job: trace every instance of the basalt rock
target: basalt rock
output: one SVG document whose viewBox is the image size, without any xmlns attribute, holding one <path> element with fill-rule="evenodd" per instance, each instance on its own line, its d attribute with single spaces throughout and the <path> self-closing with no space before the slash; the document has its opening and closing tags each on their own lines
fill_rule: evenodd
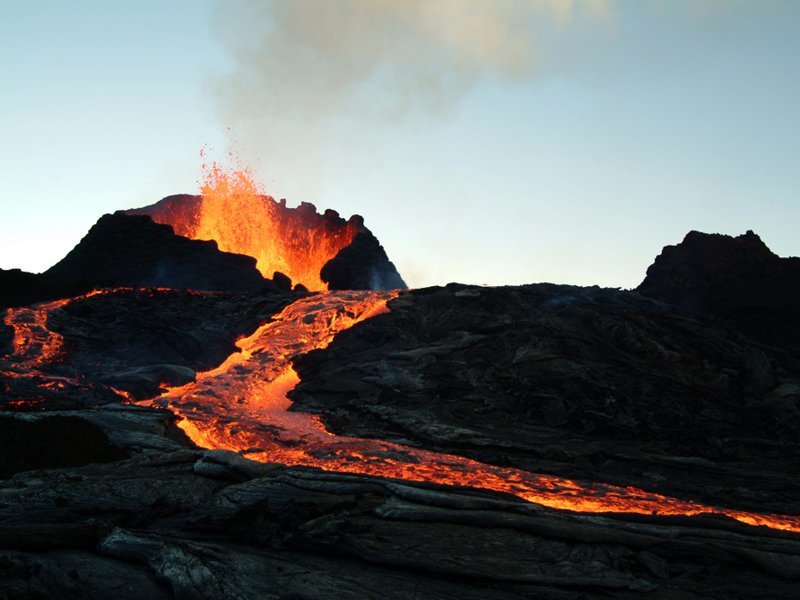
<svg viewBox="0 0 800 600">
<path fill-rule="evenodd" d="M 169 226 L 156 224 L 148 216 L 131 216 L 119 213 L 101 217 L 79 244 L 63 259 L 44 273 L 49 279 L 63 286 L 96 287 L 158 287 L 201 290 L 254 291 L 270 286 L 272 282 L 264 279 L 258 271 L 252 258 L 219 251 L 215 242 L 191 240 L 175 235 Z"/>
<path fill-rule="evenodd" d="M 34 309 L 0 327 L 0 423 L 3 461 L 0 485 L 0 597 L 125 598 L 556 598 L 795 598 L 800 577 L 800 534 L 749 525 L 716 515 L 677 516 L 565 512 L 494 492 L 253 462 L 250 447 L 241 454 L 195 448 L 172 413 L 131 404 L 214 367 L 237 351 L 234 342 L 272 319 L 300 293 L 284 290 L 211 292 L 118 288 L 57 305 L 43 317 Z M 327 349 L 314 351 L 293 361 L 302 380 L 292 395 L 295 410 L 316 412 L 331 432 L 393 441 L 529 471 L 567 476 L 603 492 L 605 482 L 636 487 L 678 498 L 762 513 L 800 514 L 798 429 L 800 425 L 800 373 L 787 342 L 747 335 L 739 323 L 714 310 L 714 290 L 736 288 L 733 276 L 699 294 L 697 285 L 673 287 L 703 298 L 704 305 L 682 306 L 678 296 L 658 300 L 633 291 L 546 285 L 492 288 L 458 285 L 404 292 L 389 303 L 389 310 L 340 333 Z M 774 261 L 765 255 L 752 263 L 753 281 L 771 281 L 758 270 Z M 17 341 L 11 322 L 32 324 L 30 335 Z M 220 415 L 233 437 L 236 425 Z"/>
<path fill-rule="evenodd" d="M 88 421 L 75 416 L 52 415 L 26 419 L 8 416 L 0 417 L 0 479 L 8 478 L 14 473 L 39 469 L 74 467 L 90 463 L 112 462 L 126 457 L 126 453 L 111 444 L 102 430 Z M 24 452 L 19 452 L 20 448 L 24 448 Z"/>
<path fill-rule="evenodd" d="M 800 495 L 782 493 L 800 466 L 797 428 L 800 424 L 800 396 L 795 394 L 800 372 L 790 370 L 767 349 L 706 320 L 632 292 L 544 284 L 519 287 L 487 288 L 454 285 L 415 291 L 389 302 L 390 311 L 342 332 L 327 349 L 310 352 L 294 361 L 302 382 L 292 391 L 293 409 L 320 413 L 329 428 L 342 435 L 380 438 L 469 457 L 497 465 L 639 486 L 682 497 L 701 498 L 712 503 L 734 502 L 789 513 L 800 512 Z"/>
<path fill-rule="evenodd" d="M 253 258 L 219 251 L 215 242 L 191 240 L 174 234 L 169 226 L 156 224 L 147 216 L 129 216 L 121 213 L 102 216 L 82 240 L 60 261 L 42 274 L 33 274 L 15 270 L 0 270 L 0 307 L 17 306 L 83 294 L 97 288 L 110 287 L 157 287 L 202 290 L 237 291 L 255 291 L 275 288 L 272 281 L 261 276 Z"/>
<path fill-rule="evenodd" d="M 405 289 L 406 285 L 393 264 L 388 258 L 385 251 L 373 234 L 367 230 L 358 233 L 349 246 L 345 247 L 332 259 L 325 264 L 321 271 L 321 279 L 327 283 L 330 290 L 363 289 L 379 290 L 398 289 Z"/>
<path fill-rule="evenodd" d="M 15 269 L 6 270 L 0 269 L 0 308 L 11 306 L 21 306 L 57 297 L 54 287 L 48 280 L 40 275 Z"/>
<path fill-rule="evenodd" d="M 647 271 L 647 276 L 637 289 L 644 295 L 661 299 L 683 308 L 709 314 L 722 320 L 724 324 L 768 345 L 782 349 L 795 358 L 800 356 L 800 258 L 782 258 L 772 253 L 759 237 L 751 231 L 737 237 L 691 231 L 679 245 L 665 247 Z"/>
<path fill-rule="evenodd" d="M 195 372 L 211 369 L 237 350 L 235 340 L 249 334 L 272 315 L 299 297 L 300 293 L 266 290 L 259 293 L 241 292 L 205 292 L 174 290 L 122 288 L 72 300 L 49 312 L 46 323 L 47 329 L 64 341 L 59 355 L 32 367 L 18 364 L 13 355 L 13 327 L 0 327 L 0 408 L 71 409 L 96 406 L 120 400 L 122 390 L 137 399 L 152 397 L 166 386 L 183 384 L 194 379 Z"/>
<path fill-rule="evenodd" d="M 226 452 L 183 449 L 171 442 L 162 448 L 130 446 L 130 458 L 63 469 L 22 473 L 0 483 L 0 591 L 3 597 L 132 598 L 332 598 L 403 599 L 412 597 L 459 598 L 653 598 L 744 597 L 794 598 L 800 574 L 800 540 L 792 536 L 702 517 L 668 519 L 644 516 L 636 520 L 544 510 L 497 494 L 271 465 L 247 466 L 246 460 Z M 151 430 L 152 417 L 137 409 L 118 408 L 116 412 L 131 411 L 129 429 Z M 119 428 L 105 415 L 92 418 L 106 428 Z"/>
</svg>

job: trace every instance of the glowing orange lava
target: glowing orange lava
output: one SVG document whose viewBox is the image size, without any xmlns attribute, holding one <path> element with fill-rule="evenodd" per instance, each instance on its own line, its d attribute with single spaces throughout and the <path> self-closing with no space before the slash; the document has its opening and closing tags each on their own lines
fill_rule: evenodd
<svg viewBox="0 0 800 600">
<path fill-rule="evenodd" d="M 3 321 L 13 332 L 12 345 L 13 351 L 0 359 L 0 376 L 11 379 L 22 379 L 35 380 L 38 387 L 50 391 L 57 391 L 69 386 L 86 386 L 86 382 L 79 382 L 74 378 L 50 372 L 48 368 L 63 361 L 65 352 L 63 336 L 48 328 L 48 317 L 54 311 L 72 302 L 103 294 L 109 294 L 134 288 L 96 289 L 79 296 L 35 304 L 30 306 L 6 309 Z M 6 403 L 6 407 L 29 408 L 36 408 L 37 399 L 17 400 Z M 124 401 L 131 401 L 132 397 L 128 392 L 106 386 Z M 148 288 L 149 293 L 158 288 Z"/>
<path fill-rule="evenodd" d="M 466 458 L 416 449 L 385 441 L 336 436 L 327 432 L 317 416 L 288 410 L 291 404 L 286 395 L 299 380 L 290 363 L 291 358 L 317 348 L 325 348 L 337 333 L 386 310 L 386 304 L 397 292 L 337 292 L 312 296 L 296 301 L 250 336 L 236 343 L 242 351 L 233 354 L 218 368 L 198 374 L 196 382 L 172 389 L 149 404 L 169 408 L 183 418 L 180 425 L 190 438 L 201 447 L 239 451 L 256 460 L 412 481 L 471 487 L 507 493 L 537 504 L 568 511 L 675 515 L 720 514 L 744 523 L 800 532 L 800 516 L 767 515 L 710 506 L 647 492 L 638 488 L 576 482 L 569 479 L 483 464 Z"/>
<path fill-rule="evenodd" d="M 216 162 L 204 167 L 205 172 L 199 205 L 172 206 L 165 210 L 155 209 L 147 213 L 157 222 L 171 225 L 176 234 L 195 239 L 216 241 L 220 250 L 251 256 L 257 259 L 257 267 L 264 276 L 271 278 L 276 271 L 289 276 L 294 283 L 300 283 L 310 290 L 327 290 L 327 285 L 319 278 L 322 267 L 342 249 L 350 244 L 358 231 L 360 223 L 352 219 L 346 222 L 332 211 L 323 215 L 318 214 L 312 204 L 303 203 L 298 208 L 287 208 L 285 201 L 277 202 L 272 198 L 261 194 L 248 169 L 225 171 Z"/>
<path fill-rule="evenodd" d="M 7 309 L 3 322 L 13 330 L 13 353 L 12 357 L 16 366 L 27 371 L 36 370 L 48 364 L 59 361 L 63 350 L 63 337 L 47 328 L 47 319 L 50 312 L 65 305 L 69 300 L 62 299 L 26 307 Z"/>
</svg>

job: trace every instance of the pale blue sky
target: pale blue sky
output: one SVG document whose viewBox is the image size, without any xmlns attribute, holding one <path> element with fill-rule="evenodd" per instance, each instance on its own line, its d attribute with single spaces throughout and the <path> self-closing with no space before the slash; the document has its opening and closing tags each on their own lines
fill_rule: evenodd
<svg viewBox="0 0 800 600">
<path fill-rule="evenodd" d="M 405 112 L 381 104 L 381 95 L 399 96 L 379 70 L 353 94 L 368 111 L 337 100 L 338 90 L 315 100 L 330 107 L 291 113 L 272 92 L 238 99 L 241 115 L 224 102 L 235 63 L 236 31 L 251 37 L 252 23 L 240 22 L 245 14 L 210 0 L 147 2 L 14 2 L 0 0 L 0 204 L 1 210 L 0 267 L 41 271 L 60 259 L 104 212 L 152 203 L 168 194 L 197 191 L 201 147 L 208 146 L 222 159 L 230 136 L 242 158 L 252 164 L 268 194 L 364 217 L 412 287 L 454 281 L 495 285 L 542 281 L 633 287 L 663 245 L 677 243 L 689 229 L 738 234 L 752 228 L 780 255 L 800 255 L 800 164 L 800 2 L 648 1 L 599 2 L 608 8 L 604 16 L 566 23 L 550 15 L 531 22 L 536 67 L 518 78 L 482 66 L 443 100 L 428 100 L 426 91 L 411 86 L 399 93 Z M 294 44 L 286 61 L 299 53 Z"/>
</svg>

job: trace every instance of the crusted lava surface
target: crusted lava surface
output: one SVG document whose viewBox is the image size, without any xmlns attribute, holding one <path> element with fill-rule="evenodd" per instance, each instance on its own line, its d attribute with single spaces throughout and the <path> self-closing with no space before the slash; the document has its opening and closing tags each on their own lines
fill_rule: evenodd
<svg viewBox="0 0 800 600">
<path fill-rule="evenodd" d="M 643 487 L 682 497 L 760 507 L 780 512 L 800 513 L 800 495 L 795 475 L 800 464 L 797 430 L 800 425 L 800 377 L 759 344 L 698 317 L 632 292 L 542 284 L 518 287 L 482 288 L 456 285 L 415 291 L 389 302 L 390 311 L 341 333 L 327 349 L 310 352 L 294 361 L 301 381 L 292 394 L 295 410 L 319 413 L 330 430 L 345 435 L 379 438 L 465 456 L 496 465 Z"/>
<path fill-rule="evenodd" d="M 290 292 L 271 285 L 233 292 L 128 287 L 98 290 L 76 297 L 7 309 L 0 330 L 0 433 L 3 440 L 0 488 L 0 597 L 237 598 L 795 598 L 800 574 L 800 488 L 797 482 L 800 378 L 793 338 L 758 335 L 734 315 L 747 312 L 739 291 L 719 283 L 700 295 L 697 285 L 683 286 L 659 258 L 640 291 L 538 285 L 492 288 L 456 285 L 405 292 Z M 691 247 L 682 259 L 695 274 L 719 269 Z M 623 509 L 643 488 L 654 511 Z M 766 278 L 797 286 L 791 266 Z M 547 487 L 548 503 L 537 503 L 529 483 Z M 791 314 L 793 304 L 780 297 L 774 315 Z M 353 275 L 367 280 L 375 272 L 355 268 Z M 771 295 L 759 295 L 758 301 L 768 312 Z M 725 265 L 750 264 L 742 256 Z"/>
</svg>

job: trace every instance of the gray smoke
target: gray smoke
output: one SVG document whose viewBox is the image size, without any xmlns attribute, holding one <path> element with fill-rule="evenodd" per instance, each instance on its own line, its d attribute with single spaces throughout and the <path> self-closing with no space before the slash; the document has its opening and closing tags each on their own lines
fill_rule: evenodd
<svg viewBox="0 0 800 600">
<path fill-rule="evenodd" d="M 241 155 L 266 181 L 268 191 L 275 190 L 273 177 L 291 184 L 279 194 L 299 189 L 316 198 L 315 182 L 324 170 L 335 172 L 356 152 L 380 152 L 394 133 L 394 126 L 407 123 L 407 117 L 440 117 L 452 109 L 480 81 L 527 83 L 546 71 L 549 75 L 571 60 L 560 39 L 592 39 L 591 31 L 600 28 L 611 31 L 624 8 L 662 18 L 694 19 L 771 4 L 772 0 L 757 3 L 738 0 L 219 0 L 214 15 L 215 29 L 230 59 L 229 67 L 214 80 L 213 91 L 219 118 L 228 129 L 234 154 Z M 292 202 L 308 199 L 289 196 Z"/>
<path fill-rule="evenodd" d="M 221 119 L 244 144 L 254 141 L 279 151 L 281 134 L 304 137 L 309 146 L 318 136 L 322 120 L 349 115 L 383 121 L 413 114 L 445 111 L 481 78 L 521 81 L 535 76 L 539 62 L 539 35 L 607 17 L 613 10 L 614 0 L 336 0 L 250 1 L 220 2 L 216 12 L 217 30 L 233 62 L 230 71 L 216 82 L 216 91 Z"/>
</svg>

